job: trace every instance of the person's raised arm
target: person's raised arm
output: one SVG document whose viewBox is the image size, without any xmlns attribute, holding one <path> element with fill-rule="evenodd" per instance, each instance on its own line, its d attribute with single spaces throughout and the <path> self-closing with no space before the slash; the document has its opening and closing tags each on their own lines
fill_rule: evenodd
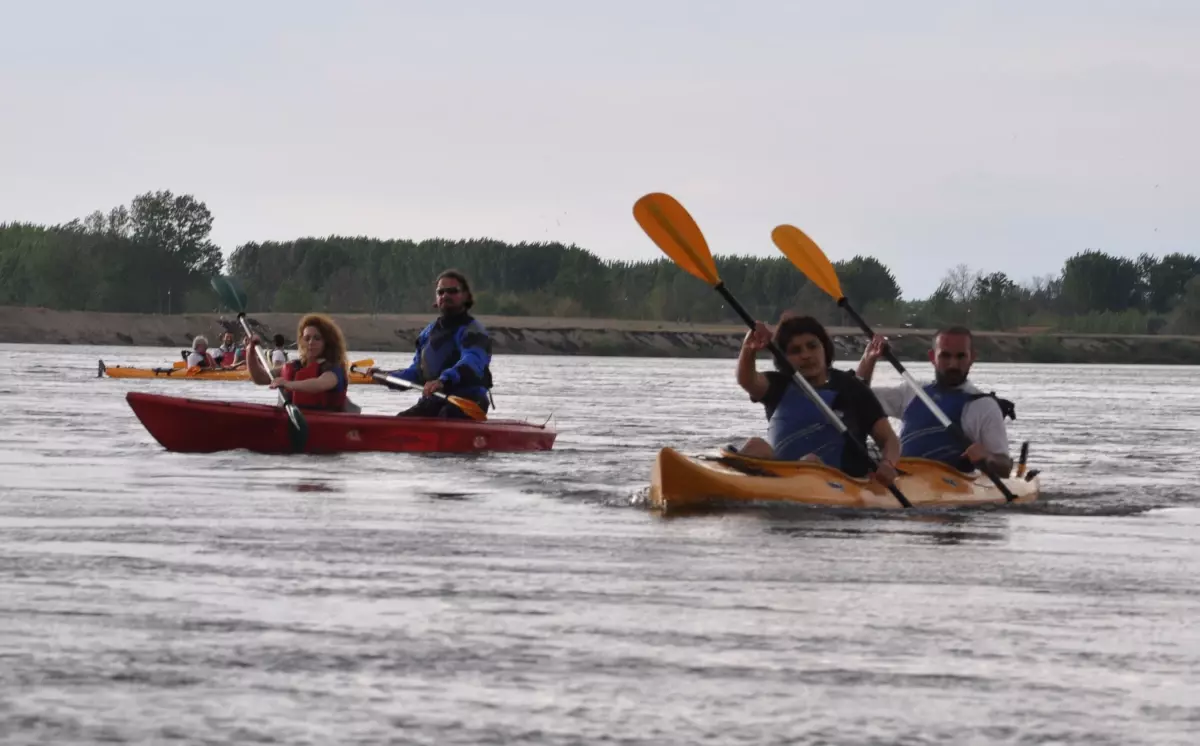
<svg viewBox="0 0 1200 746">
<path fill-rule="evenodd" d="M 261 385 L 268 385 L 272 382 L 273 378 L 272 372 L 263 368 L 262 363 L 258 354 L 258 341 L 257 337 L 253 337 L 249 340 L 246 350 L 245 358 L 247 367 L 252 381 L 256 384 Z"/>
<path fill-rule="evenodd" d="M 770 331 L 763 322 L 757 322 L 755 329 L 748 331 L 744 339 L 739 355 L 736 372 L 737 383 L 749 394 L 752 400 L 759 401 L 767 394 L 769 386 L 768 378 L 758 371 L 756 358 L 757 352 L 767 347 L 771 337 Z"/>
</svg>

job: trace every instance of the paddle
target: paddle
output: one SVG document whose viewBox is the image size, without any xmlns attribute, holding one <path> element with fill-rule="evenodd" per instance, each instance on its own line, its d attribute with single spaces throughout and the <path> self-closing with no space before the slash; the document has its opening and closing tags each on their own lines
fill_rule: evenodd
<svg viewBox="0 0 1200 746">
<path fill-rule="evenodd" d="M 308 429 L 307 422 L 299 408 L 291 402 L 290 392 L 283 389 L 277 389 L 281 403 L 283 404 L 287 419 L 289 442 L 294 452 L 302 451 L 307 441 Z M 213 287 L 226 305 L 237 312 L 237 318 L 248 337 L 253 336 L 245 320 L 246 294 L 236 287 L 230 278 L 219 275 L 213 277 L 210 282 Z M 255 348 L 260 363 L 265 371 L 270 372 L 271 367 L 260 345 Z"/>
<path fill-rule="evenodd" d="M 486 421 L 487 415 L 479 405 L 465 398 L 456 396 L 448 396 L 441 392 L 434 392 L 434 395 L 444 399 L 464 413 L 470 418 L 477 421 Z M 380 371 L 376 371 L 371 375 L 376 381 L 389 387 L 420 391 L 424 387 Z"/>
<path fill-rule="evenodd" d="M 816 243 L 796 227 L 784 224 L 776 227 L 772 232 L 772 239 L 785 256 L 820 289 L 835 299 L 837 305 L 845 310 L 869 338 L 874 338 L 875 332 L 855 310 L 842 292 L 836 271 L 826 256 Z M 884 346 L 883 355 L 901 375 L 923 403 L 952 434 L 966 447 L 972 443 L 958 424 L 952 422 L 949 418 L 907 371 L 888 346 Z M 980 469 L 995 485 L 1009 502 L 1015 499 L 1014 495 L 985 462 L 979 465 Z"/>
<path fill-rule="evenodd" d="M 718 273 L 715 262 L 700 230 L 686 209 L 671 196 L 663 193 L 650 193 L 637 200 L 633 210 L 635 219 L 657 246 L 682 269 L 712 286 L 753 330 L 757 323 L 726 288 Z M 877 465 L 861 442 L 855 439 L 846 426 L 805 379 L 794 369 L 781 349 L 771 340 L 768 347 L 781 369 L 790 372 L 792 379 L 842 435 L 849 446 L 859 452 L 874 469 Z M 911 504 L 893 483 L 888 489 L 905 508 Z"/>
</svg>

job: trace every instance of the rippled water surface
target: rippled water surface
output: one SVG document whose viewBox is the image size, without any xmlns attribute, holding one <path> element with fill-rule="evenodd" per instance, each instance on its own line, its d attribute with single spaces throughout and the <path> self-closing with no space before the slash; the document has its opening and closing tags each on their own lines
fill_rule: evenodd
<svg viewBox="0 0 1200 746">
<path fill-rule="evenodd" d="M 1018 403 L 1013 441 L 1031 440 L 1031 467 L 1043 469 L 1044 499 L 1034 506 L 915 514 L 762 508 L 666 520 L 645 509 L 644 498 L 654 454 L 664 444 L 698 454 L 764 430 L 763 416 L 733 382 L 734 361 L 501 356 L 495 361 L 497 417 L 553 419 L 559 439 L 550 453 L 470 456 L 369 455 L 270 457 L 241 452 L 206 455 L 167 454 L 142 427 L 122 398 L 128 389 L 270 403 L 275 394 L 251 383 L 97 379 L 96 364 L 163 365 L 173 353 L 162 349 L 0 345 L 0 668 L 0 741 L 7 743 L 879 743 L 985 743 L 1192 744 L 1200 742 L 1200 466 L 1200 368 L 977 365 L 972 378 Z M 411 404 L 414 395 L 355 385 L 351 396 L 368 411 L 395 412 Z M 406 364 L 408 355 L 379 353 L 380 364 Z"/>
</svg>

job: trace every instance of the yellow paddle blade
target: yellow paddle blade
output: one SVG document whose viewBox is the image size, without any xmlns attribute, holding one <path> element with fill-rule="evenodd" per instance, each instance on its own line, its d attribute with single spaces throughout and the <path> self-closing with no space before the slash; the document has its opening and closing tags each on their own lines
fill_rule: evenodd
<svg viewBox="0 0 1200 746">
<path fill-rule="evenodd" d="M 635 219 L 655 244 L 683 270 L 713 286 L 719 284 L 720 280 L 715 263 L 701 231 L 685 208 L 671 196 L 664 193 L 649 193 L 636 201 L 633 211 Z"/>
<path fill-rule="evenodd" d="M 772 239 L 777 246 L 798 269 L 805 274 L 808 279 L 839 302 L 844 297 L 835 269 L 817 244 L 799 229 L 791 225 L 784 224 L 776 227 L 772 232 Z"/>
<path fill-rule="evenodd" d="M 182 368 L 186 366 L 185 362 L 181 360 L 172 363 L 172 368 Z"/>
<path fill-rule="evenodd" d="M 486 414 L 478 404 L 462 397 L 454 396 L 447 396 L 447 401 L 458 408 L 465 414 L 472 419 L 478 421 L 482 421 L 486 420 Z"/>
</svg>

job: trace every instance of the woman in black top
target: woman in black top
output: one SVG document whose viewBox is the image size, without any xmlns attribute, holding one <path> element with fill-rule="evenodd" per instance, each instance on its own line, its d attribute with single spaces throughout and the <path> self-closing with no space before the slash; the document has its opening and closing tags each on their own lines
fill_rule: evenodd
<svg viewBox="0 0 1200 746">
<path fill-rule="evenodd" d="M 851 476 L 862 477 L 868 474 L 870 465 L 858 450 L 847 446 L 844 436 L 830 423 L 822 411 L 788 373 L 779 370 L 761 373 L 756 369 L 756 353 L 767 347 L 773 333 L 759 321 L 755 329 L 747 333 L 738 359 L 737 380 L 753 401 L 763 404 L 768 422 L 768 439 L 752 438 L 739 451 L 746 456 L 784 460 L 816 459 Z M 809 383 L 846 426 L 853 438 L 865 446 L 868 433 L 884 453 L 874 478 L 887 485 L 895 479 L 900 450 L 899 441 L 873 391 L 852 373 L 832 368 L 833 344 L 824 327 L 812 317 L 784 315 L 772 337 L 793 368 Z"/>
</svg>

